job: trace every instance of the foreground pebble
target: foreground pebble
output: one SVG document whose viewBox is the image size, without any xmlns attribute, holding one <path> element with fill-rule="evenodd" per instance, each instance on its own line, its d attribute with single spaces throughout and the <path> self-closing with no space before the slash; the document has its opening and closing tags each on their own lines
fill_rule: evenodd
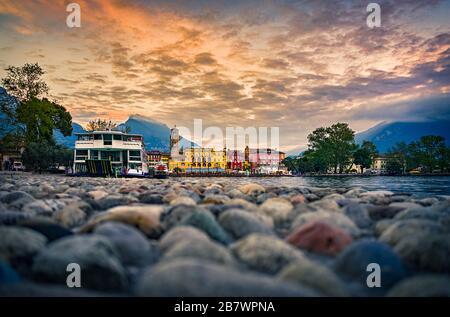
<svg viewBox="0 0 450 317">
<path fill-rule="evenodd" d="M 299 248 L 305 249 L 309 251 L 333 256 L 336 255 L 352 243 L 352 237 L 347 233 L 339 228 L 331 226 L 327 223 L 319 221 L 315 221 L 296 228 L 286 239 L 289 243 Z"/>
<path fill-rule="evenodd" d="M 240 297 L 263 296 L 289 297 L 308 296 L 313 296 L 318 294 L 307 288 L 288 283 L 277 281 L 265 276 L 254 273 L 237 271 L 223 266 L 202 261 L 183 259 L 154 267 L 143 273 L 143 277 L 139 282 L 136 289 L 137 296 L 163 296 L 172 297 L 185 296 L 198 297 L 225 296 Z"/>
<path fill-rule="evenodd" d="M 121 291 L 127 289 L 128 283 L 124 268 L 120 261 L 120 257 L 113 244 L 103 237 L 94 235 L 85 235 L 87 236 L 67 237 L 51 243 L 48 247 L 37 255 L 32 266 L 33 277 L 36 281 L 57 283 L 65 285 L 67 276 L 66 271 L 67 266 L 71 263 L 77 263 L 82 271 L 83 281 L 83 286 L 89 289 Z"/>
<path fill-rule="evenodd" d="M 376 241 L 366 240 L 362 240 L 352 245 L 339 255 L 334 265 L 336 272 L 340 273 L 347 277 L 359 281 L 363 286 L 368 277 L 367 268 L 369 264 L 374 263 L 379 266 L 380 272 L 381 288 L 388 289 L 406 276 L 406 271 L 400 257 L 387 245 Z"/>
<path fill-rule="evenodd" d="M 233 244 L 230 248 L 233 253 L 242 263 L 246 264 L 249 268 L 257 271 L 270 273 L 272 274 L 276 273 L 291 262 L 295 260 L 301 260 L 304 256 L 302 252 L 296 249 L 280 239 L 275 237 L 258 234 L 252 234 Z"/>
<path fill-rule="evenodd" d="M 450 265 L 450 196 L 416 197 L 410 194 L 381 191 L 368 191 L 360 187 L 289 187 L 272 178 L 209 178 L 129 179 L 73 178 L 56 175 L 33 175 L 28 173 L 0 174 L 0 296 L 113 296 L 117 295 L 162 296 L 448 296 Z M 79 264 L 82 272 L 82 290 L 69 290 L 66 285 L 69 263 Z M 369 288 L 367 282 L 371 264 L 379 264 L 381 271 L 381 288 Z"/>
<path fill-rule="evenodd" d="M 391 297 L 450 297 L 450 277 L 447 275 L 420 275 L 418 276 L 412 277 L 404 280 L 391 289 L 387 295 Z"/>
</svg>

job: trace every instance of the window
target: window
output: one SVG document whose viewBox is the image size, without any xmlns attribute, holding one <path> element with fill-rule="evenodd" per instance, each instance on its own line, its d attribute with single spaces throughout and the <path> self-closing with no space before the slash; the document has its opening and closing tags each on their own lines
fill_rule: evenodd
<svg viewBox="0 0 450 317">
<path fill-rule="evenodd" d="M 91 150 L 90 153 L 90 159 L 94 160 L 98 160 L 99 158 L 99 151 L 97 150 Z"/>
<path fill-rule="evenodd" d="M 129 166 L 130 169 L 138 169 L 138 170 L 142 169 L 142 164 L 136 163 L 130 163 Z"/>
<path fill-rule="evenodd" d="M 101 151 L 101 159 L 104 160 L 110 160 L 113 162 L 120 162 L 121 160 L 120 155 L 120 151 Z"/>
<path fill-rule="evenodd" d="M 126 136 L 125 139 L 127 141 L 133 142 L 137 142 L 142 141 L 142 137 L 138 136 Z"/>
<path fill-rule="evenodd" d="M 141 155 L 140 151 L 136 151 L 130 150 L 129 153 L 129 160 L 132 161 L 140 161 L 141 159 Z"/>
<path fill-rule="evenodd" d="M 88 150 L 76 150 L 76 158 L 74 159 L 79 160 L 84 160 L 88 159 Z"/>
<path fill-rule="evenodd" d="M 102 140 L 102 135 L 100 134 L 94 134 L 94 140 Z"/>
<path fill-rule="evenodd" d="M 93 136 L 91 135 L 78 135 L 78 141 L 86 141 L 93 140 Z"/>
<path fill-rule="evenodd" d="M 103 141 L 104 145 L 112 145 L 112 134 L 104 134 L 103 137 L 104 143 Z"/>
<path fill-rule="evenodd" d="M 113 137 L 114 140 L 122 141 L 122 135 L 116 135 L 116 133 Z"/>
</svg>

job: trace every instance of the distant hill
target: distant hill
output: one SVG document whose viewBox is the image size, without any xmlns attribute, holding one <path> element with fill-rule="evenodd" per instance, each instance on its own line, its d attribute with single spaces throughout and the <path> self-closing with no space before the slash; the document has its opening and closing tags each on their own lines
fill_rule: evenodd
<svg viewBox="0 0 450 317">
<path fill-rule="evenodd" d="M 65 138 L 59 130 L 54 130 L 53 134 L 55 139 L 58 144 L 60 144 L 64 145 L 69 148 L 74 148 L 74 145 L 77 138 L 74 133 L 81 133 L 85 132 L 84 128 L 80 125 L 77 123 L 72 122 L 72 126 L 72 130 L 73 128 L 72 135 Z"/>
<path fill-rule="evenodd" d="M 379 152 L 381 153 L 385 153 L 398 142 L 402 142 L 409 143 L 418 140 L 421 136 L 428 135 L 439 135 L 445 137 L 447 145 L 450 145 L 450 121 L 444 120 L 439 121 L 415 122 L 383 122 L 363 132 L 358 133 L 355 135 L 355 139 L 358 144 L 362 143 L 365 140 L 371 141 L 376 145 Z"/>
<path fill-rule="evenodd" d="M 170 141 L 170 129 L 167 125 L 149 118 L 142 116 L 133 115 L 128 118 L 128 120 L 118 126 L 120 128 L 125 128 L 125 126 L 131 127 L 131 133 L 142 134 L 144 138 L 145 144 L 147 149 L 152 149 L 165 151 L 169 149 Z"/>
<path fill-rule="evenodd" d="M 147 151 L 148 150 L 153 150 L 170 151 L 170 128 L 165 124 L 144 116 L 137 115 L 133 115 L 128 118 L 128 120 L 118 126 L 119 128 L 123 128 L 127 126 L 131 128 L 131 133 L 141 134 L 143 135 Z M 191 146 L 191 141 L 181 137 L 180 143 L 180 147 L 186 148 Z M 193 146 L 198 148 L 198 145 L 194 143 Z"/>
<path fill-rule="evenodd" d="M 4 106 L 7 108 L 13 112 L 14 112 L 18 105 L 18 101 L 13 97 L 7 93 L 5 89 L 2 87 L 0 87 L 0 111 Z M 14 127 L 12 126 L 10 121 L 7 115 L 1 111 L 0 112 L 0 138 L 4 136 L 6 134 L 13 130 Z"/>
</svg>

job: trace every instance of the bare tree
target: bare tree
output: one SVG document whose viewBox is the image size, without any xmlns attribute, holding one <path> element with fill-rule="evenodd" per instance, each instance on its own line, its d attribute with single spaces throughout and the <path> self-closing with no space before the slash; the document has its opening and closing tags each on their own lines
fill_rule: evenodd
<svg viewBox="0 0 450 317">
<path fill-rule="evenodd" d="M 90 120 L 86 127 L 87 131 L 109 131 L 113 130 L 117 128 L 117 124 L 113 122 L 110 119 L 109 121 L 100 119 L 96 119 L 96 120 Z"/>
</svg>

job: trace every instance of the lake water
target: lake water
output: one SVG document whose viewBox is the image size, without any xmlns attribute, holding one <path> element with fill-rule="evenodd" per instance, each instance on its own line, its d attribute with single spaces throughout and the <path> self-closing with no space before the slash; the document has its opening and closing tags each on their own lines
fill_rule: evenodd
<svg viewBox="0 0 450 317">
<path fill-rule="evenodd" d="M 255 178 L 235 178 L 236 184 L 251 182 L 256 182 L 268 186 L 309 187 L 361 187 L 368 190 L 388 190 L 394 192 L 404 192 L 413 194 L 419 197 L 423 197 L 439 195 L 450 195 L 450 176 L 431 176 L 423 177 L 419 176 L 399 177 L 386 176 L 356 177 L 349 176 L 341 177 L 325 177 L 277 177 Z M 217 178 L 212 178 L 211 181 L 217 181 Z"/>
</svg>

